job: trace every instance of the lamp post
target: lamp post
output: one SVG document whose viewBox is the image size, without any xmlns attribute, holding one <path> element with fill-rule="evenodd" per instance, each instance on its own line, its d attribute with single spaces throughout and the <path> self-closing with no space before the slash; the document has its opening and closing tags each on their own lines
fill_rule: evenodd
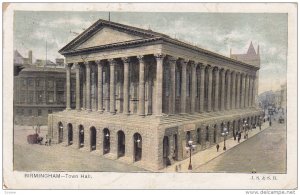
<svg viewBox="0 0 300 195">
<path fill-rule="evenodd" d="M 245 119 L 243 125 L 243 130 L 246 136 L 246 131 L 247 121 Z M 245 139 L 245 136 L 244 137 Z"/>
<path fill-rule="evenodd" d="M 188 141 L 188 146 L 186 148 L 187 152 L 191 153 L 190 154 L 190 162 L 189 163 L 188 170 L 192 170 L 191 156 L 192 150 L 194 150 L 196 147 L 196 145 L 193 145 L 193 141 L 191 140 Z"/>
<path fill-rule="evenodd" d="M 223 149 L 225 152 L 226 148 L 226 138 L 228 134 L 229 133 L 227 128 L 225 127 L 224 126 L 223 131 L 221 134 L 224 138 L 224 145 Z"/>
</svg>

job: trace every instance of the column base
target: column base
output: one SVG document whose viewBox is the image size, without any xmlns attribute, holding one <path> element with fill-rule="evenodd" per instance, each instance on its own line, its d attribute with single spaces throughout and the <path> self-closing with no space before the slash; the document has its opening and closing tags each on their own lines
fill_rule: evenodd
<svg viewBox="0 0 300 195">
<path fill-rule="evenodd" d="M 98 110 L 97 112 L 101 114 L 103 114 L 104 110 Z"/>
</svg>

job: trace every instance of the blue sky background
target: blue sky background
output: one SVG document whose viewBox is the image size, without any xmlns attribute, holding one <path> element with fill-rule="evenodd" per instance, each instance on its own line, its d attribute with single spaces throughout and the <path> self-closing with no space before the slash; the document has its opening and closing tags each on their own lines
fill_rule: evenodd
<svg viewBox="0 0 300 195">
<path fill-rule="evenodd" d="M 256 50 L 258 44 L 260 45 L 261 65 L 260 74 L 259 93 L 269 90 L 276 90 L 280 89 L 280 85 L 286 82 L 286 71 L 287 39 L 287 14 L 253 13 L 185 13 L 129 12 L 111 12 L 111 21 L 151 30 L 166 34 L 170 36 L 200 47 L 229 57 L 231 47 L 233 53 L 246 53 L 251 40 Z M 108 12 L 58 12 L 40 11 L 34 12 L 30 11 L 16 11 L 14 15 L 14 49 L 16 49 L 25 57 L 27 57 L 28 50 L 33 50 L 33 59 L 45 59 L 46 55 L 46 39 L 47 41 L 47 58 L 54 61 L 58 57 L 62 57 L 57 51 L 77 36 L 75 33 L 80 33 L 92 24 L 99 19 L 108 19 Z"/>
</svg>

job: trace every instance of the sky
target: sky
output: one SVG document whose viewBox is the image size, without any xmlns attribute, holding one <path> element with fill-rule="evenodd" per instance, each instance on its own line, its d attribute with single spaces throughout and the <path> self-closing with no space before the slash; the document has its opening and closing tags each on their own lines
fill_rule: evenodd
<svg viewBox="0 0 300 195">
<path fill-rule="evenodd" d="M 232 47 L 232 53 L 246 53 L 251 41 L 252 41 L 256 51 L 259 43 L 260 49 L 261 65 L 259 83 L 259 93 L 270 90 L 280 90 L 280 85 L 286 83 L 287 49 L 287 14 L 281 13 L 276 14 L 266 13 L 200 13 L 182 12 L 178 13 L 154 12 L 111 12 L 110 16 L 111 21 L 141 28 L 148 29 L 168 35 L 172 37 L 228 57 Z M 28 51 L 33 50 L 33 60 L 46 58 L 46 41 L 47 43 L 47 58 L 55 62 L 55 58 L 63 58 L 57 51 L 76 37 L 77 34 L 82 32 L 99 19 L 108 19 L 108 12 L 77 12 L 23 11 L 16 11 L 14 14 L 14 42 L 13 48 L 19 51 L 24 57 L 28 57 Z"/>
</svg>

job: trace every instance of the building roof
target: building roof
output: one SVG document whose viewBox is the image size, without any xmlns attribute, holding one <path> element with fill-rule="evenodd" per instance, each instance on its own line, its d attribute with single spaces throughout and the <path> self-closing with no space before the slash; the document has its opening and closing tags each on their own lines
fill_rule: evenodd
<svg viewBox="0 0 300 195">
<path fill-rule="evenodd" d="M 21 72 L 58 72 L 65 73 L 66 70 L 63 68 L 55 68 L 39 67 L 26 67 L 28 68 L 24 68 Z"/>
<path fill-rule="evenodd" d="M 256 53 L 252 43 L 252 40 L 251 42 L 247 52 L 248 55 L 256 55 Z"/>
<path fill-rule="evenodd" d="M 135 27 L 113 22 L 100 19 L 96 22 L 61 49 L 59 51 L 60 54 L 65 55 L 71 55 L 90 52 L 94 52 L 103 49 L 112 48 L 112 47 L 128 45 L 129 46 L 133 45 L 137 45 L 141 43 L 154 42 L 158 42 L 158 41 L 162 42 L 171 43 L 177 45 L 194 50 L 201 53 L 205 55 L 210 55 L 214 57 L 232 62 L 241 64 L 249 66 L 250 64 L 215 53 L 201 48 L 170 37 L 170 36 L 160 33 Z M 79 45 L 83 43 L 87 40 L 99 30 L 104 27 L 109 27 L 117 29 L 122 30 L 131 34 L 137 35 L 142 38 L 138 39 L 132 40 L 103 45 L 95 46 L 87 48 L 75 48 Z"/>
</svg>

